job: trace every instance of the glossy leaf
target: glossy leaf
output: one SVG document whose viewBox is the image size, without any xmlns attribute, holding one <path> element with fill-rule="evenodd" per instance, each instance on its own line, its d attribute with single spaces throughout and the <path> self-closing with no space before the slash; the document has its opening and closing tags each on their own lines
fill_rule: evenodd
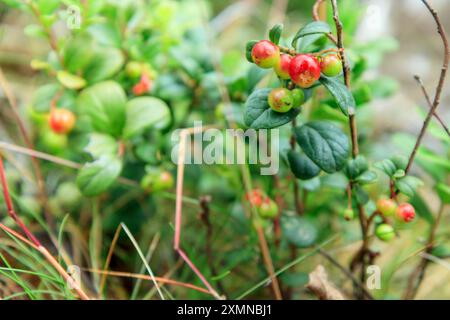
<svg viewBox="0 0 450 320">
<path fill-rule="evenodd" d="M 83 150 L 91 154 L 93 158 L 99 158 L 104 155 L 112 155 L 110 156 L 116 155 L 118 150 L 118 146 L 117 142 L 115 138 L 109 135 L 97 133 L 93 133 L 89 135 L 89 141 L 87 145 Z"/>
<path fill-rule="evenodd" d="M 299 30 L 292 40 L 292 46 L 296 48 L 297 40 L 308 35 L 319 34 L 326 34 L 331 32 L 331 29 L 328 23 L 320 21 L 314 21 L 307 24 Z"/>
<path fill-rule="evenodd" d="M 330 122 L 316 121 L 307 123 L 300 127 L 294 129 L 296 140 L 306 155 L 318 166 L 327 173 L 332 173 L 338 171 L 343 168 L 347 159 L 349 152 L 349 142 L 347 137 L 342 130 Z"/>
<path fill-rule="evenodd" d="M 82 88 L 86 86 L 86 80 L 81 77 L 75 75 L 65 71 L 58 71 L 57 74 L 57 78 L 62 85 L 67 88 L 71 89 L 75 89 L 77 90 Z"/>
<path fill-rule="evenodd" d="M 82 194 L 89 197 L 99 195 L 108 189 L 113 184 L 120 174 L 122 167 L 122 160 L 116 157 L 104 156 L 93 162 L 85 164 L 80 170 L 77 177 L 77 184 Z"/>
<path fill-rule="evenodd" d="M 295 150 L 289 150 L 287 156 L 291 170 L 298 179 L 307 180 L 312 178 L 318 175 L 321 171 L 319 167 L 305 155 L 294 151 Z"/>
<path fill-rule="evenodd" d="M 338 77 L 334 78 L 329 78 L 322 76 L 319 80 L 328 90 L 335 100 L 338 106 L 344 115 L 348 115 L 350 110 L 354 109 L 356 105 L 355 100 L 352 94 L 344 84 L 340 81 Z"/>
<path fill-rule="evenodd" d="M 129 138 L 153 126 L 156 126 L 162 129 L 170 120 L 170 112 L 168 107 L 164 101 L 153 97 L 140 97 L 131 100 L 127 103 L 126 112 L 126 122 L 124 132 L 124 137 Z"/>
<path fill-rule="evenodd" d="M 86 114 L 90 119 L 93 127 L 98 132 L 109 134 L 116 137 L 120 135 L 125 124 L 126 98 L 125 94 L 122 88 L 118 83 L 111 81 L 106 81 L 95 85 L 84 90 L 79 96 L 77 100 L 77 107 L 81 114 Z"/>
<path fill-rule="evenodd" d="M 280 40 L 283 29 L 283 24 L 275 24 L 277 25 L 273 26 L 269 32 L 269 38 L 274 44 L 278 45 Z"/>
</svg>

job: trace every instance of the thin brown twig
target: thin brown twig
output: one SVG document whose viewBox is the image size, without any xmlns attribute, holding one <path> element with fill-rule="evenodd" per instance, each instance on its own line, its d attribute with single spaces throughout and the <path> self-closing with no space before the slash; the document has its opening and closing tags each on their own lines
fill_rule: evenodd
<svg viewBox="0 0 450 320">
<path fill-rule="evenodd" d="M 420 87 L 430 109 L 433 107 L 433 104 L 420 76 L 416 75 L 415 74 L 414 78 Z M 440 124 L 441 124 L 442 128 L 446 131 L 447 135 L 449 135 L 450 137 L 450 132 L 448 127 L 447 126 L 435 110 L 433 113 L 433 115 Z"/>
<path fill-rule="evenodd" d="M 324 250 L 319 248 L 318 252 L 326 258 L 341 271 L 346 276 L 352 281 L 354 285 L 359 287 L 361 291 L 365 294 L 368 299 L 373 300 L 374 298 L 371 294 L 361 282 L 346 268 L 341 264 L 334 258 Z"/>
<path fill-rule="evenodd" d="M 420 131 L 413 149 L 409 157 L 408 163 L 405 170 L 405 173 L 408 173 L 413 163 L 416 154 L 420 146 L 431 119 L 436 110 L 439 105 L 441 96 L 447 73 L 450 53 L 449 52 L 449 46 L 447 36 L 439 17 L 436 11 L 430 5 L 426 0 L 421 0 L 424 4 L 433 17 L 436 23 L 438 32 L 442 40 L 444 52 L 443 63 L 438 84 L 436 90 L 433 103 L 423 123 L 423 125 Z"/>
<path fill-rule="evenodd" d="M 109 276 L 124 277 L 140 279 L 145 280 L 152 280 L 152 277 L 147 275 L 134 273 L 124 272 L 105 270 L 87 269 L 83 269 L 86 271 L 92 273 L 102 274 L 104 276 Z M 211 293 L 206 289 L 196 286 L 192 284 L 178 281 L 162 277 L 156 277 L 155 275 L 154 279 L 158 282 L 162 284 L 172 284 L 170 285 L 178 286 L 195 290 L 206 294 L 211 295 Z"/>
<path fill-rule="evenodd" d="M 321 19 L 320 10 L 325 4 L 324 0 L 317 0 L 314 5 L 313 7 L 312 14 L 314 20 L 316 21 L 320 21 Z M 328 33 L 327 36 L 333 43 L 337 45 L 338 43 L 337 39 L 336 39 L 332 33 Z"/>
<path fill-rule="evenodd" d="M 430 261 L 424 256 L 422 256 L 421 260 L 415 269 L 413 270 L 408 278 L 408 283 L 403 298 L 407 300 L 413 299 L 416 295 L 425 276 L 426 269 Z M 431 255 L 433 248 L 434 250 L 436 233 L 442 217 L 444 210 L 445 205 L 441 204 L 438 214 L 431 228 L 430 232 L 425 248 L 426 248 L 424 252 Z"/>
<path fill-rule="evenodd" d="M 414 147 L 410 155 L 407 167 L 406 167 L 405 171 L 407 174 L 411 167 L 418 149 L 419 148 L 430 121 L 440 103 L 440 98 L 445 81 L 448 68 L 450 54 L 448 40 L 445 31 L 438 15 L 434 8 L 425 0 L 421 0 L 433 17 L 437 26 L 437 29 L 443 43 L 444 55 L 439 81 L 435 93 L 434 100 L 425 119 L 422 127 L 418 136 Z M 413 299 L 416 295 L 424 276 L 428 263 L 428 259 L 422 258 L 418 265 L 409 276 L 407 288 L 404 295 L 404 299 Z M 426 253 L 430 254 L 434 246 L 436 230 L 437 230 L 444 210 L 444 205 L 441 203 L 441 207 L 432 227 L 428 239 L 426 247 Z M 429 98 L 427 101 L 431 101 Z"/>
</svg>

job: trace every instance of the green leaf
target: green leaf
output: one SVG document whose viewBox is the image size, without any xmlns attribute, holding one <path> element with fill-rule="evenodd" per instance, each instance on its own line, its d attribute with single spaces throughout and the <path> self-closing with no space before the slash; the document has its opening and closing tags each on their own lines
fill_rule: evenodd
<svg viewBox="0 0 450 320">
<path fill-rule="evenodd" d="M 126 117 L 126 122 L 124 132 L 124 137 L 129 138 L 153 126 L 160 128 L 163 128 L 170 120 L 170 112 L 168 107 L 164 101 L 153 97 L 139 97 L 129 101 L 127 104 Z"/>
<path fill-rule="evenodd" d="M 70 73 L 77 74 L 85 68 L 92 60 L 93 54 L 94 54 L 92 50 L 86 50 L 87 47 L 93 47 L 92 38 L 84 36 L 80 36 L 70 40 L 65 47 L 63 56 L 64 60 L 64 66 Z"/>
<path fill-rule="evenodd" d="M 368 170 L 368 171 L 363 172 L 363 173 L 356 177 L 355 181 L 361 184 L 368 184 L 376 182 L 378 177 L 377 178 L 377 174 L 373 171 Z"/>
<path fill-rule="evenodd" d="M 252 50 L 254 46 L 258 41 L 259 40 L 251 40 L 247 42 L 246 47 L 246 58 L 249 62 L 253 63 L 252 54 Z"/>
<path fill-rule="evenodd" d="M 109 134 L 115 137 L 120 136 L 125 123 L 125 115 L 126 97 L 122 88 L 118 83 L 111 81 L 106 81 L 87 88 L 80 94 L 77 100 L 77 107 L 81 114 L 87 114 L 89 117 L 95 130 L 98 132 Z"/>
<path fill-rule="evenodd" d="M 380 170 L 387 174 L 390 177 L 392 177 L 395 173 L 397 169 L 395 164 L 389 159 L 385 159 L 381 161 L 375 163 L 374 166 L 375 167 Z"/>
<path fill-rule="evenodd" d="M 306 155 L 298 153 L 293 150 L 289 150 L 287 156 L 291 170 L 298 179 L 307 180 L 312 178 L 316 176 L 320 173 L 320 168 L 309 159 Z"/>
<path fill-rule="evenodd" d="M 269 38 L 274 44 L 278 45 L 280 40 L 283 29 L 283 24 L 276 24 L 276 25 L 272 27 L 272 28 L 269 32 Z"/>
<path fill-rule="evenodd" d="M 300 29 L 294 37 L 292 41 L 292 45 L 295 49 L 298 39 L 299 39 L 308 35 L 317 34 L 326 34 L 331 32 L 331 29 L 328 23 L 320 21 L 315 21 L 309 23 Z"/>
<path fill-rule="evenodd" d="M 78 76 L 72 74 L 66 71 L 58 71 L 57 74 L 57 78 L 61 84 L 67 88 L 77 90 L 82 88 L 86 86 L 86 80 Z"/>
<path fill-rule="evenodd" d="M 109 155 L 113 156 L 117 154 L 118 150 L 118 144 L 115 138 L 109 135 L 105 134 L 95 133 L 91 133 L 89 136 L 89 141 L 87 145 L 84 149 L 84 151 L 90 153 L 94 159 L 99 158 L 104 155 Z"/>
<path fill-rule="evenodd" d="M 403 169 L 397 169 L 393 175 L 392 177 L 396 179 L 398 179 L 403 177 L 407 174 L 406 173 Z"/>
<path fill-rule="evenodd" d="M 365 157 L 361 155 L 359 155 L 354 159 L 349 159 L 346 166 L 345 171 L 346 174 L 349 179 L 354 179 L 367 170 L 368 170 L 368 165 L 367 161 Z"/>
<path fill-rule="evenodd" d="M 413 207 L 414 207 L 417 214 L 431 225 L 433 224 L 435 220 L 434 217 L 426 203 L 418 194 L 415 194 L 409 201 Z"/>
<path fill-rule="evenodd" d="M 104 156 L 93 162 L 85 164 L 80 170 L 77 177 L 77 184 L 82 194 L 89 197 L 99 195 L 105 191 L 113 184 L 120 174 L 122 169 L 122 160 L 116 157 Z"/>
<path fill-rule="evenodd" d="M 244 115 L 244 123 L 248 126 L 255 129 L 266 129 L 278 127 L 287 123 L 294 119 L 298 115 L 300 111 L 298 108 L 294 108 L 285 113 L 279 113 L 272 110 L 268 103 L 268 96 L 272 89 L 268 88 L 258 89 L 253 92 L 246 101 Z"/>
<path fill-rule="evenodd" d="M 338 106 L 345 116 L 349 114 L 349 109 L 352 110 L 354 109 L 356 104 L 354 98 L 352 94 L 348 89 L 338 78 L 339 77 L 333 78 L 329 78 L 322 76 L 319 80 L 328 90 L 335 100 Z"/>
<path fill-rule="evenodd" d="M 404 177 L 399 179 L 395 181 L 395 185 L 398 190 L 405 195 L 410 197 L 414 196 L 415 192 L 417 188 L 423 185 L 423 183 L 419 178 L 411 176 L 406 176 Z"/>
<path fill-rule="evenodd" d="M 408 159 L 404 156 L 399 156 L 399 155 L 391 158 L 391 160 L 394 164 L 395 165 L 397 170 L 405 170 L 408 162 Z"/>
<path fill-rule="evenodd" d="M 437 257 L 442 259 L 446 259 L 450 257 L 450 246 L 442 244 L 443 245 L 438 245 L 435 247 L 433 249 L 431 253 L 433 255 Z"/>
<path fill-rule="evenodd" d="M 289 242 L 299 248 L 305 248 L 309 247 L 314 244 L 317 239 L 317 228 L 310 222 L 306 219 L 301 217 L 291 216 L 283 216 L 281 222 L 282 224 L 283 234 Z"/>
<path fill-rule="evenodd" d="M 34 94 L 33 101 L 33 106 L 36 111 L 41 112 L 47 112 L 50 110 L 51 100 L 54 99 L 54 98 L 61 87 L 58 84 L 55 83 L 51 84 L 47 84 L 42 86 L 38 88 Z"/>
<path fill-rule="evenodd" d="M 125 60 L 123 55 L 121 51 L 116 48 L 105 47 L 96 49 L 88 65 L 87 65 L 83 74 L 86 80 L 91 83 L 98 82 L 105 79 L 109 78 L 116 74 L 122 67 Z"/>
<path fill-rule="evenodd" d="M 294 131 L 297 142 L 308 157 L 318 166 L 327 173 L 332 173 L 338 171 L 343 168 L 349 153 L 349 142 L 347 137 L 342 130 L 330 122 L 317 121 L 307 123 L 300 127 L 296 127 Z"/>
<path fill-rule="evenodd" d="M 442 183 L 438 183 L 436 186 L 436 190 L 441 200 L 444 204 L 449 204 L 450 202 L 450 186 L 449 186 L 446 184 Z"/>
</svg>

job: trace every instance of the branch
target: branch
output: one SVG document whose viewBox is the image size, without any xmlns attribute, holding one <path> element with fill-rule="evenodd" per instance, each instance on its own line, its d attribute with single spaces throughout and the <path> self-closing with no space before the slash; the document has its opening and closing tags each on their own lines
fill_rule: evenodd
<svg viewBox="0 0 450 320">
<path fill-rule="evenodd" d="M 320 9 L 324 4 L 324 1 L 326 0 L 316 0 L 316 1 L 313 7 L 312 14 L 313 18 L 315 21 L 319 21 L 321 20 L 319 11 Z M 333 43 L 337 45 L 338 41 L 337 40 L 332 33 L 328 33 L 327 36 Z"/>
<path fill-rule="evenodd" d="M 420 86 L 424 96 L 430 109 L 433 107 L 433 104 L 427 91 L 420 77 L 421 76 L 415 75 L 414 78 L 417 82 L 419 86 Z M 437 113 L 435 110 L 433 113 L 433 115 L 436 119 L 441 125 L 448 135 L 450 136 L 450 132 L 449 129 L 438 114 Z"/>
<path fill-rule="evenodd" d="M 430 5 L 426 0 L 421 0 L 427 8 L 433 17 L 436 23 L 438 32 L 442 40 L 444 51 L 443 65 L 442 66 L 439 81 L 436 90 L 433 103 L 423 123 L 423 125 L 418 136 L 414 147 L 409 157 L 408 163 L 405 172 L 408 173 L 411 167 L 414 160 L 415 156 L 422 141 L 424 135 L 427 129 L 431 119 L 436 110 L 439 105 L 442 91 L 445 81 L 448 67 L 449 59 L 449 46 L 447 37 L 444 29 L 437 13 Z"/>
<path fill-rule="evenodd" d="M 371 294 L 359 280 L 346 268 L 342 265 L 335 259 L 325 251 L 319 247 L 318 252 L 331 262 L 334 265 L 343 272 L 343 274 L 349 278 L 353 283 L 356 286 L 365 294 L 368 299 L 372 300 L 374 299 L 372 295 Z"/>
</svg>

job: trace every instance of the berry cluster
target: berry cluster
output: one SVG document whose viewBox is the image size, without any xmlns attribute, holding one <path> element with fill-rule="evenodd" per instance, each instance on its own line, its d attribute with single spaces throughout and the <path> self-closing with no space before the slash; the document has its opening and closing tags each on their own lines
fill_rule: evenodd
<svg viewBox="0 0 450 320">
<path fill-rule="evenodd" d="M 257 211 L 260 217 L 266 219 L 273 219 L 277 216 L 278 212 L 278 205 L 260 189 L 255 189 L 250 192 L 246 194 L 245 198 L 251 205 L 257 208 Z"/>
<path fill-rule="evenodd" d="M 413 221 L 415 217 L 415 210 L 413 206 L 408 203 L 404 203 L 397 206 L 396 202 L 394 200 L 381 198 L 376 202 L 377 211 L 386 221 L 386 218 L 394 216 L 396 220 L 402 223 L 407 223 Z M 395 235 L 395 230 L 393 226 L 389 224 L 385 221 L 377 226 L 375 230 L 375 234 L 380 240 L 384 241 L 388 241 L 392 239 Z"/>
<path fill-rule="evenodd" d="M 279 46 L 267 40 L 261 40 L 252 46 L 251 55 L 252 61 L 260 67 L 266 69 L 273 68 L 278 77 L 283 80 L 288 80 L 295 86 L 305 89 L 312 87 L 322 74 L 329 77 L 334 77 L 339 75 L 342 71 L 342 64 L 340 58 L 336 53 L 312 54 L 301 54 L 291 55 L 291 53 L 282 53 Z M 294 107 L 300 106 L 304 101 L 304 95 L 303 90 L 297 88 L 292 90 L 284 88 L 276 88 L 270 94 L 268 100 L 269 105 L 274 111 L 282 113 L 287 112 Z"/>
</svg>

